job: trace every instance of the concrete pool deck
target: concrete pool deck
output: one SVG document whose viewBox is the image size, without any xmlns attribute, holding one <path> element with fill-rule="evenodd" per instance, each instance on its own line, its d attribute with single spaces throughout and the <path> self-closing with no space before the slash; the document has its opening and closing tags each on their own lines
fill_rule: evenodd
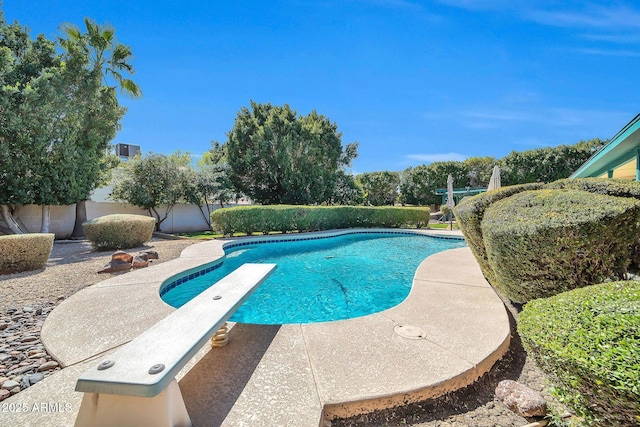
<svg viewBox="0 0 640 427">
<path fill-rule="evenodd" d="M 194 426 L 323 426 L 328 420 L 435 397 L 470 384 L 490 369 L 508 348 L 510 335 L 509 320 L 503 304 L 484 278 L 469 249 L 461 248 L 438 253 L 426 259 L 416 271 L 410 296 L 400 304 L 382 312 L 354 319 L 314 324 L 271 326 L 236 324 L 229 333 L 230 341 L 226 347 L 210 350 L 207 344 L 180 374 L 178 381 Z M 73 425 L 83 394 L 74 391 L 76 379 L 117 348 L 128 342 L 174 310 L 159 298 L 160 285 L 179 271 L 192 271 L 223 256 L 222 245 L 228 241 L 214 240 L 191 246 L 184 250 L 181 257 L 152 267 L 113 277 L 76 293 L 58 306 L 48 317 L 42 329 L 42 340 L 49 351 L 66 368 L 3 402 L 27 410 L 2 414 L 2 424 L 7 426 L 30 425 L 54 426 Z M 425 234 L 444 236 L 460 235 L 456 232 L 425 230 Z M 57 403 L 42 411 L 42 403 Z M 273 239 L 294 237 L 287 235 L 268 237 Z"/>
</svg>

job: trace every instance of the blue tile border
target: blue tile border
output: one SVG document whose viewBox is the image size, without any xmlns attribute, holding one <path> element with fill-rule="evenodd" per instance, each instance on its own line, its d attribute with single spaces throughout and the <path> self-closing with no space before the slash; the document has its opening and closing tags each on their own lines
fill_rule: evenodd
<svg viewBox="0 0 640 427">
<path fill-rule="evenodd" d="M 355 230 L 353 231 L 339 232 L 335 234 L 330 234 L 319 236 L 292 236 L 289 238 L 276 238 L 255 240 L 225 244 L 222 249 L 228 249 L 251 245 L 288 242 L 325 239 L 352 234 L 384 234 L 415 235 L 438 239 L 465 241 L 464 237 L 460 236 L 452 236 L 434 235 L 417 232 L 402 230 Z M 215 265 L 210 265 L 195 272 L 187 272 L 180 277 L 167 283 L 163 283 L 160 288 L 160 297 L 162 298 L 166 293 L 180 285 L 219 268 L 223 265 L 224 257 L 215 261 Z"/>
</svg>

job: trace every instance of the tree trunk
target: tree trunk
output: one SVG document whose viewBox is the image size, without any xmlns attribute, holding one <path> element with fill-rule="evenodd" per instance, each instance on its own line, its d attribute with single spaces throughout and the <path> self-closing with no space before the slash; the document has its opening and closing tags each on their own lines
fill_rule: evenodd
<svg viewBox="0 0 640 427">
<path fill-rule="evenodd" d="M 43 205 L 42 208 L 42 220 L 40 233 L 49 233 L 50 223 L 50 205 Z"/>
<path fill-rule="evenodd" d="M 148 211 L 150 216 L 154 217 L 156 220 L 155 231 L 157 232 L 161 232 L 161 230 L 160 225 L 162 221 L 159 214 L 155 208 L 149 208 Z"/>
<path fill-rule="evenodd" d="M 72 238 L 81 238 L 85 237 L 85 233 L 82 224 L 87 221 L 87 216 L 86 201 L 84 200 L 76 203 L 76 212 L 74 228 L 72 234 Z"/>
<path fill-rule="evenodd" d="M 0 205 L 0 214 L 3 220 L 6 224 L 10 231 L 14 234 L 23 234 L 24 232 L 20 227 L 13 216 L 11 211 L 8 205 Z"/>
</svg>

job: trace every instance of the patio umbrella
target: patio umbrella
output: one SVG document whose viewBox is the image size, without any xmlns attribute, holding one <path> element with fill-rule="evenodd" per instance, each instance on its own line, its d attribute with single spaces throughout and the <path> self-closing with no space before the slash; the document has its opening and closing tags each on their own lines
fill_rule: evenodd
<svg viewBox="0 0 640 427">
<path fill-rule="evenodd" d="M 496 164 L 493 169 L 493 172 L 488 185 L 488 190 L 492 190 L 500 188 L 501 186 L 500 170 L 498 166 Z"/>
<path fill-rule="evenodd" d="M 453 185 L 453 179 L 452 174 L 449 174 L 447 180 L 447 200 L 446 205 L 450 210 L 451 211 L 455 205 Z M 452 228 L 452 212 L 450 212 L 449 215 L 450 225 L 451 230 Z"/>
</svg>

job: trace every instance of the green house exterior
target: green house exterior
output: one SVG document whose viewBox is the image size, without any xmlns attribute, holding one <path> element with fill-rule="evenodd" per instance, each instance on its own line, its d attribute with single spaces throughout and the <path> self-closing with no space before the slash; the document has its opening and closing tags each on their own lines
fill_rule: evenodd
<svg viewBox="0 0 640 427">
<path fill-rule="evenodd" d="M 577 170 L 571 176 L 571 178 L 581 178 L 594 177 L 611 178 L 640 181 L 640 114 L 639 114 L 619 131 L 612 139 Z"/>
</svg>

